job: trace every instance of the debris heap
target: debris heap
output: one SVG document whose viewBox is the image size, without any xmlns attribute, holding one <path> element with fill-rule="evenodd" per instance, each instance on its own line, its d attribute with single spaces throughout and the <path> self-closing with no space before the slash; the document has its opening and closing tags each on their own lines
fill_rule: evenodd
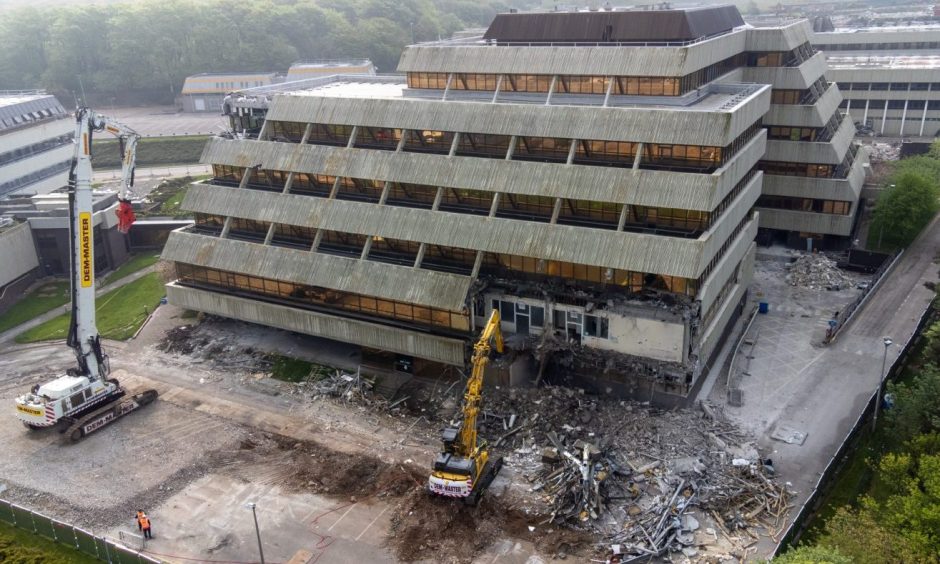
<svg viewBox="0 0 940 564">
<path fill-rule="evenodd" d="M 840 269 L 835 261 L 821 254 L 804 254 L 787 266 L 789 271 L 786 277 L 787 283 L 792 286 L 813 289 L 829 289 L 838 290 L 853 285 L 853 280 Z"/>
<path fill-rule="evenodd" d="M 547 387 L 534 390 L 499 390 L 488 395 L 481 430 L 499 450 L 510 449 L 505 462 L 527 480 L 530 494 L 521 501 L 523 512 L 545 515 L 545 524 L 564 524 L 590 532 L 626 557 L 647 558 L 680 551 L 690 557 L 709 545 L 720 545 L 725 552 L 744 555 L 760 534 L 778 535 L 783 528 L 791 493 L 775 481 L 772 460 L 762 459 L 751 441 L 726 420 L 718 408 L 702 403 L 699 409 L 663 411 L 639 403 L 592 397 L 575 388 Z"/>
</svg>

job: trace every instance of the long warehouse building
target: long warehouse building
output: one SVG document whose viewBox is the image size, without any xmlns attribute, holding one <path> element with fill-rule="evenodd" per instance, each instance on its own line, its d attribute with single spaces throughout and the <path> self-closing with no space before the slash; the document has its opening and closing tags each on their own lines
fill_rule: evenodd
<svg viewBox="0 0 940 564">
<path fill-rule="evenodd" d="M 232 98 L 233 129 L 248 136 L 211 139 L 202 158 L 213 167 L 213 179 L 191 186 L 182 206 L 196 214 L 195 226 L 172 233 L 163 256 L 175 263 L 178 279 L 168 285 L 168 298 L 179 306 L 324 337 L 415 358 L 415 368 L 465 364 L 473 337 L 493 309 L 498 309 L 515 354 L 531 357 L 560 373 L 580 375 L 597 385 L 675 405 L 696 389 L 744 300 L 752 275 L 763 177 L 760 163 L 769 147 L 766 115 L 787 126 L 834 130 L 832 139 L 811 142 L 808 149 L 783 144 L 774 158 L 794 162 L 796 197 L 809 198 L 846 178 L 798 173 L 818 164 L 836 170 L 849 151 L 841 123 L 831 124 L 840 98 L 834 86 L 819 93 L 826 103 L 803 99 L 775 111 L 775 91 L 813 87 L 826 65 L 807 50 L 807 27 L 748 29 L 734 6 L 681 10 L 500 14 L 483 36 L 408 46 L 398 66 L 404 77 L 329 77 L 243 91 Z M 820 150 L 826 162 L 807 164 Z M 804 208 L 806 216 L 833 214 Z"/>
</svg>

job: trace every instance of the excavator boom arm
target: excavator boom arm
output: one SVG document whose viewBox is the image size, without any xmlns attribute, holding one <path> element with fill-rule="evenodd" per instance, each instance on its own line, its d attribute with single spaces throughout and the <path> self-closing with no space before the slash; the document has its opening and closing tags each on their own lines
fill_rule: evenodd
<svg viewBox="0 0 940 564">
<path fill-rule="evenodd" d="M 477 432 L 477 418 L 482 398 L 482 387 L 485 368 L 488 363 L 491 350 L 490 340 L 494 342 L 497 352 L 502 353 L 504 348 L 503 340 L 500 328 L 500 318 L 498 310 L 494 309 L 481 334 L 480 338 L 475 345 L 472 360 L 472 371 L 466 387 L 463 410 L 464 419 L 461 427 L 460 439 L 457 451 L 461 456 L 472 457 L 478 447 Z"/>
</svg>

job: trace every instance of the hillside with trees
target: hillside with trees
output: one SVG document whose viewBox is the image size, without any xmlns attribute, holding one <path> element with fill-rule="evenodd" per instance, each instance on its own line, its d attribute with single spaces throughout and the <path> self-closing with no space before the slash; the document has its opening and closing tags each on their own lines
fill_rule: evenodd
<svg viewBox="0 0 940 564">
<path fill-rule="evenodd" d="M 58 95 L 63 103 L 70 106 L 84 91 L 86 100 L 99 105 L 113 103 L 170 103 L 179 92 L 185 76 L 203 72 L 283 71 L 299 59 L 370 58 L 381 72 L 394 72 L 404 45 L 446 37 L 462 29 L 487 26 L 497 12 L 532 4 L 526 0 L 257 0 L 249 2 L 230 0 L 147 0 L 107 5 L 70 5 L 58 7 L 24 7 L 5 11 L 0 22 L 0 83 L 3 89 L 44 88 Z"/>
</svg>

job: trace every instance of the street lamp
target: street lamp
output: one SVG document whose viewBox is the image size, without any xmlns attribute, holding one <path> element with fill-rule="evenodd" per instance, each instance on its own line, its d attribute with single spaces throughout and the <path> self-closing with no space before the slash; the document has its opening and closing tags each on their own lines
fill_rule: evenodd
<svg viewBox="0 0 940 564">
<path fill-rule="evenodd" d="M 261 564 L 265 564 L 264 556 L 263 552 L 262 545 L 258 523 L 256 513 L 256 504 L 252 502 L 247 504 L 247 507 L 251 509 L 253 515 L 259 552 L 260 556 L 260 560 Z"/>
<path fill-rule="evenodd" d="M 884 350 L 883 361 L 878 387 L 877 389 L 875 409 L 873 419 L 873 432 L 876 428 L 876 424 L 881 402 L 881 394 L 885 376 L 886 362 L 888 350 L 892 343 L 891 337 L 883 337 Z"/>
</svg>

